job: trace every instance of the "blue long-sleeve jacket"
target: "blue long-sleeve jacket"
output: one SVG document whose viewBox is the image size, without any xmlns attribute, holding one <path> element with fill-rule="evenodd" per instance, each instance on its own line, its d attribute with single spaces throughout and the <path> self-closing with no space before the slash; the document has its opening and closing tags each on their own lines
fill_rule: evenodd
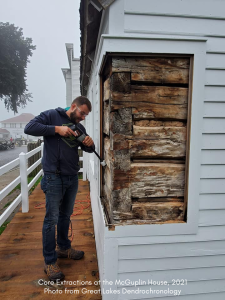
<svg viewBox="0 0 225 300">
<path fill-rule="evenodd" d="M 87 147 L 82 144 L 78 142 L 74 136 L 67 137 L 63 137 L 55 133 L 55 126 L 67 126 L 73 124 L 67 114 L 65 109 L 59 108 L 45 111 L 40 114 L 30 121 L 26 126 L 24 130 L 25 134 L 36 136 L 44 136 L 44 148 L 42 162 L 43 169 L 45 173 L 55 173 L 57 169 L 63 175 L 73 175 L 77 174 L 80 168 L 79 163 L 78 147 L 80 146 L 82 150 L 91 153 L 95 147 Z M 86 135 L 86 131 L 83 125 L 79 123 L 77 125 Z"/>
</svg>

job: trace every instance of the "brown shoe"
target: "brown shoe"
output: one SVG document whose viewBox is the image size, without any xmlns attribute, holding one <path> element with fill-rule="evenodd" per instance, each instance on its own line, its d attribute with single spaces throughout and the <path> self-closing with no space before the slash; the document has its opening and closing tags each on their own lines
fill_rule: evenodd
<svg viewBox="0 0 225 300">
<path fill-rule="evenodd" d="M 50 281 L 54 281 L 54 282 L 58 280 L 60 281 L 64 280 L 65 276 L 61 271 L 57 263 L 52 263 L 54 264 L 45 264 L 44 271 L 47 275 Z"/>
<path fill-rule="evenodd" d="M 76 260 L 78 260 L 82 258 L 83 258 L 84 254 L 84 252 L 79 250 L 76 250 L 72 248 L 66 249 L 68 250 L 63 250 L 58 247 L 57 248 L 56 250 L 58 258 L 68 258 Z"/>
</svg>

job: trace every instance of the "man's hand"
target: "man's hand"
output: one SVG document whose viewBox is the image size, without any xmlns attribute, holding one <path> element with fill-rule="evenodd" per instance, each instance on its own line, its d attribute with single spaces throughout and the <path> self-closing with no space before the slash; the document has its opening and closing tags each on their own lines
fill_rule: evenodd
<svg viewBox="0 0 225 300">
<path fill-rule="evenodd" d="M 74 132 L 73 130 L 66 126 L 55 126 L 55 133 L 57 133 L 62 136 L 67 137 L 73 135 L 76 137 L 80 135 L 81 134 L 77 131 Z"/>
<path fill-rule="evenodd" d="M 90 136 L 86 136 L 82 143 L 86 146 L 89 147 L 93 145 L 94 143 L 91 137 Z"/>
</svg>

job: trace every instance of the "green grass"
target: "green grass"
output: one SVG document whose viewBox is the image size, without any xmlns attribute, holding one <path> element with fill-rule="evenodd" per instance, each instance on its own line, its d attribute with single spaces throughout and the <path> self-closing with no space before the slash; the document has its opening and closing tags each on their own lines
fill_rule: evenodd
<svg viewBox="0 0 225 300">
<path fill-rule="evenodd" d="M 1 235 L 7 226 L 10 222 L 7 222 L 7 221 L 3 223 L 0 227 L 0 235 Z"/>
<path fill-rule="evenodd" d="M 13 201 L 9 201 L 11 202 L 6 203 L 3 208 L 7 208 Z"/>
</svg>

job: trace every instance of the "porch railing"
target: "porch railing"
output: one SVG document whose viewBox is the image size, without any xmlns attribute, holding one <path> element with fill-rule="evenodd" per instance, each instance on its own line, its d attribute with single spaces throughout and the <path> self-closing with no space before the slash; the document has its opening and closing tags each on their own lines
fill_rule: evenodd
<svg viewBox="0 0 225 300">
<path fill-rule="evenodd" d="M 22 212 L 26 214 L 29 210 L 29 191 L 40 177 L 43 173 L 42 168 L 38 173 L 32 180 L 28 185 L 27 177 L 35 168 L 41 164 L 41 160 L 43 155 L 43 148 L 44 142 L 39 147 L 27 153 L 20 153 L 18 158 L 5 165 L 0 168 L 0 176 L 6 173 L 19 165 L 20 171 L 20 175 L 4 188 L 0 192 L 0 202 L 19 184 L 21 184 L 21 192 L 0 216 L 0 227 L 4 223 L 18 205 L 22 202 Z M 27 159 L 31 157 L 41 151 L 41 158 L 36 161 L 33 165 L 27 168 Z M 83 168 L 81 168 L 79 172 L 83 174 Z M 80 157 L 80 161 L 83 161 L 83 157 Z"/>
</svg>

